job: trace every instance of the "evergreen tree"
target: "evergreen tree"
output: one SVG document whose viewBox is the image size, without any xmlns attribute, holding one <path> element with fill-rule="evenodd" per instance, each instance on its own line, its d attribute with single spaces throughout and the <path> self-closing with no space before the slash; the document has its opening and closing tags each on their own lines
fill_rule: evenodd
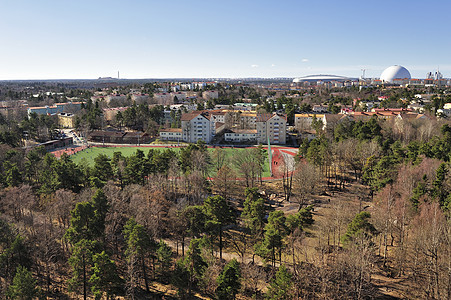
<svg viewBox="0 0 451 300">
<path fill-rule="evenodd" d="M 107 155 L 103 154 L 99 154 L 98 156 L 94 158 L 94 162 L 95 162 L 93 170 L 93 176 L 97 177 L 101 180 L 105 182 L 113 178 L 113 170 L 111 162 L 111 160 Z"/>
<path fill-rule="evenodd" d="M 93 293 L 96 300 L 100 300 L 105 293 L 108 300 L 110 297 L 116 295 L 120 293 L 122 289 L 122 280 L 118 275 L 115 262 L 111 259 L 105 251 L 103 251 L 100 253 L 94 254 L 92 258 L 93 266 L 91 270 L 92 274 L 89 279 L 89 283 L 91 284 L 91 290 Z"/>
<path fill-rule="evenodd" d="M 362 237 L 368 238 L 376 233 L 375 227 L 368 221 L 371 217 L 370 213 L 365 211 L 361 211 L 363 212 L 358 213 L 351 222 L 348 226 L 347 231 L 342 238 L 342 242 L 345 244 L 353 240 L 359 236 L 364 236 Z"/>
<path fill-rule="evenodd" d="M 292 285 L 292 277 L 286 268 L 285 265 L 281 265 L 275 276 L 271 282 L 267 292 L 266 297 L 268 300 L 291 299 L 293 298 L 290 292 Z"/>
<path fill-rule="evenodd" d="M 85 239 L 82 239 L 75 243 L 73 248 L 71 257 L 69 259 L 69 264 L 72 270 L 72 277 L 69 281 L 69 291 L 77 291 L 81 286 L 83 289 L 83 294 L 84 300 L 88 299 L 87 298 L 89 287 L 89 279 L 92 273 L 93 259 L 94 254 L 96 253 L 99 247 L 96 241 L 89 240 Z"/>
<path fill-rule="evenodd" d="M 57 186 L 54 188 L 59 189 L 65 189 L 70 190 L 76 193 L 81 190 L 82 180 L 83 175 L 81 170 L 71 159 L 65 152 L 59 159 L 53 162 L 52 166 L 56 179 Z"/>
<path fill-rule="evenodd" d="M 246 196 L 246 201 L 245 199 L 242 215 L 245 221 L 246 227 L 250 229 L 252 233 L 257 234 L 262 232 L 264 227 L 264 223 L 266 214 L 266 209 L 264 199 L 260 197 L 258 193 L 257 188 L 250 188 L 252 189 L 247 188 L 245 192 Z"/>
<path fill-rule="evenodd" d="M 191 295 L 191 292 L 194 286 L 200 281 L 203 276 L 208 265 L 204 259 L 201 254 L 201 250 L 200 245 L 201 239 L 192 239 L 188 250 L 187 255 L 184 260 L 184 265 L 189 275 L 188 286 L 188 294 Z"/>
<path fill-rule="evenodd" d="M 287 235 L 288 231 L 286 224 L 286 217 L 282 211 L 274 211 L 269 214 L 268 223 L 265 227 L 265 231 L 263 241 L 255 246 L 256 254 L 266 259 L 269 257 L 272 263 L 272 266 L 275 267 L 276 259 L 277 252 L 280 260 L 283 246 L 283 238 Z"/>
<path fill-rule="evenodd" d="M 157 258 L 159 266 L 158 269 L 162 279 L 166 279 L 169 273 L 171 265 L 172 257 L 172 251 L 170 247 L 163 241 L 161 240 L 158 245 L 158 247 L 156 253 Z"/>
<path fill-rule="evenodd" d="M 24 238 L 18 234 L 14 235 L 9 226 L 5 222 L 0 221 L 1 232 L 0 239 L 0 249 L 3 249 L 0 253 L 0 276 L 7 279 L 9 281 L 13 278 L 14 272 L 19 266 L 28 267 L 31 265 L 31 261 L 27 247 L 26 247 Z"/>
<path fill-rule="evenodd" d="M 94 211 L 94 216 L 93 231 L 97 237 L 104 237 L 105 225 L 106 216 L 109 209 L 108 199 L 102 189 L 98 189 L 93 196 L 91 200 Z"/>
<path fill-rule="evenodd" d="M 448 196 L 449 192 L 445 186 L 444 185 L 445 180 L 448 176 L 448 169 L 446 163 L 441 163 L 437 169 L 436 172 L 436 177 L 434 183 L 433 181 L 432 193 L 432 197 L 436 199 L 437 199 L 441 206 L 443 206 L 445 202 L 445 200 Z"/>
<path fill-rule="evenodd" d="M 301 230 L 302 230 L 307 226 L 312 225 L 314 221 L 313 218 L 312 209 L 313 211 L 313 207 L 311 204 L 310 206 L 302 208 L 295 214 L 291 215 L 287 217 L 286 222 L 287 226 L 292 233 L 297 227 Z"/>
<path fill-rule="evenodd" d="M 235 222 L 236 217 L 232 208 L 223 197 L 219 196 L 214 196 L 206 199 L 203 206 L 206 217 L 207 215 L 207 220 L 206 227 L 213 233 L 219 235 L 219 241 L 220 259 L 222 259 L 223 239 L 223 227 L 232 223 Z"/>
<path fill-rule="evenodd" d="M 420 203 L 419 202 L 420 198 L 428 193 L 427 184 L 426 186 L 427 180 L 427 175 L 424 175 L 421 182 L 420 181 L 414 189 L 413 188 L 412 196 L 410 200 L 412 207 L 415 211 L 417 211 Z"/>
<path fill-rule="evenodd" d="M 39 290 L 37 287 L 36 280 L 32 276 L 31 272 L 27 268 L 20 266 L 16 268 L 16 273 L 14 277 L 12 285 L 9 286 L 7 294 L 10 299 L 27 300 L 31 300 L 36 298 L 39 294 Z"/>
<path fill-rule="evenodd" d="M 93 240 L 96 236 L 94 228 L 94 219 L 95 215 L 93 206 L 91 202 L 87 201 L 83 202 L 80 202 L 76 204 L 75 208 L 71 211 L 70 226 L 66 231 L 65 236 L 69 241 L 74 244 L 84 239 Z"/>
<path fill-rule="evenodd" d="M 92 240 L 99 239 L 104 237 L 105 224 L 105 220 L 108 209 L 108 204 L 107 199 L 103 191 L 99 188 L 90 201 L 81 202 L 77 203 L 75 208 L 71 212 L 70 226 L 64 236 L 72 243 L 76 243 L 83 239 Z"/>
<path fill-rule="evenodd" d="M 15 163 L 12 164 L 7 161 L 8 162 L 5 162 L 3 166 L 5 169 L 5 182 L 7 186 L 17 186 L 23 182 L 22 174 L 21 173 L 19 169 Z"/>
<path fill-rule="evenodd" d="M 234 299 L 239 290 L 241 286 L 241 280 L 240 282 L 241 277 L 240 266 L 236 259 L 233 259 L 226 265 L 221 273 L 216 280 L 218 285 L 216 292 L 219 300 L 223 300 Z"/>
<path fill-rule="evenodd" d="M 190 274 L 185 264 L 185 260 L 181 259 L 176 262 L 176 263 L 172 278 L 171 276 L 171 280 L 172 284 L 177 288 L 177 292 L 180 299 L 186 299 L 190 296 L 191 290 Z"/>
<path fill-rule="evenodd" d="M 124 235 L 126 240 L 127 246 L 125 254 L 129 263 L 131 263 L 134 261 L 139 261 L 141 268 L 142 274 L 145 284 L 147 292 L 149 289 L 149 285 L 147 275 L 146 258 L 149 253 L 154 250 L 155 244 L 148 234 L 145 230 L 143 226 L 139 224 L 132 218 L 128 220 L 126 225 L 124 227 Z M 133 285 L 131 288 L 134 289 Z"/>
</svg>

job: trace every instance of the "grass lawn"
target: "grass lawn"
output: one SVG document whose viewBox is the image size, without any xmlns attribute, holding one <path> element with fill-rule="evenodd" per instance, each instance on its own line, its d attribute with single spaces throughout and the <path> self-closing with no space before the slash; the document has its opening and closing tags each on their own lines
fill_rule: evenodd
<svg viewBox="0 0 451 300">
<path fill-rule="evenodd" d="M 112 158 L 114 152 L 121 151 L 123 156 L 129 156 L 134 153 L 139 149 L 143 151 L 146 156 L 150 148 L 163 150 L 167 148 L 163 147 L 92 147 L 81 151 L 71 156 L 73 161 L 78 164 L 84 159 L 92 166 L 94 163 L 94 158 L 100 154 L 104 154 Z M 232 157 L 236 151 L 242 151 L 242 148 L 222 148 L 226 153 L 228 158 Z M 268 161 L 265 162 L 263 177 L 270 177 L 269 166 Z M 215 173 L 212 165 L 211 170 L 211 176 L 215 177 Z M 170 148 L 176 152 L 179 152 L 179 148 Z M 212 148 L 208 148 L 209 153 L 211 153 L 215 150 Z"/>
</svg>

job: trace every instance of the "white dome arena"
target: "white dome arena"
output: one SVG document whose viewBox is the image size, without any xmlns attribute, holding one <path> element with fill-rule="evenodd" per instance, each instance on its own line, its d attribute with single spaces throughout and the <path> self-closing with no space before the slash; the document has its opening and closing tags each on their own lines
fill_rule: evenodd
<svg viewBox="0 0 451 300">
<path fill-rule="evenodd" d="M 391 83 L 396 79 L 411 79 L 411 75 L 409 71 L 405 68 L 401 66 L 395 65 L 387 68 L 383 71 L 381 75 L 380 80 L 384 82 Z"/>
</svg>

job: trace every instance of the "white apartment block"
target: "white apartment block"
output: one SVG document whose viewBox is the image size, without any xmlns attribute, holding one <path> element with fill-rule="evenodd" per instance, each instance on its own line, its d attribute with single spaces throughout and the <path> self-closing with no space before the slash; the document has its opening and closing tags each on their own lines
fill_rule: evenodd
<svg viewBox="0 0 451 300">
<path fill-rule="evenodd" d="M 157 104 L 165 105 L 169 105 L 173 103 L 173 98 L 171 95 L 171 93 L 155 93 L 154 96 L 154 100 L 155 100 Z"/>
<path fill-rule="evenodd" d="M 163 140 L 182 141 L 182 129 L 178 128 L 169 128 L 167 129 L 162 130 L 158 133 L 160 134 L 160 139 Z"/>
<path fill-rule="evenodd" d="M 258 114 L 256 122 L 257 134 L 257 142 L 263 144 L 268 144 L 268 138 L 271 144 L 286 144 L 287 118 L 285 114 L 272 113 L 274 114 Z"/>
<path fill-rule="evenodd" d="M 193 111 L 195 112 L 181 114 L 181 129 L 168 129 L 160 131 L 160 138 L 167 140 L 178 140 L 190 143 L 196 143 L 199 139 L 209 144 L 217 131 L 225 129 L 225 124 L 228 113 L 219 111 Z M 236 142 L 249 142 L 267 144 L 269 139 L 270 143 L 275 144 L 286 144 L 287 118 L 285 114 L 275 114 L 253 114 L 255 127 L 239 128 L 233 128 L 228 130 L 224 135 L 225 141 Z"/>
<path fill-rule="evenodd" d="M 135 94 L 131 94 L 131 100 L 134 102 L 147 102 L 150 98 L 148 94 L 147 94 L 133 93 Z"/>
<path fill-rule="evenodd" d="M 184 107 L 185 109 L 189 111 L 196 110 L 197 105 L 189 103 L 184 103 L 180 104 L 174 104 L 170 105 L 170 109 L 173 110 L 180 110 Z"/>
<path fill-rule="evenodd" d="M 114 94 L 112 95 L 108 95 L 104 98 L 106 103 L 108 104 L 112 101 L 114 100 L 117 101 L 123 101 L 127 100 L 127 96 L 125 95 L 120 95 Z"/>
<path fill-rule="evenodd" d="M 170 94 L 172 99 L 176 99 L 174 98 L 177 97 L 177 100 L 180 102 L 185 101 L 187 96 L 186 97 L 186 93 L 182 92 L 173 92 L 171 93 Z"/>
<path fill-rule="evenodd" d="M 313 112 L 318 113 L 324 113 L 328 112 L 328 108 L 327 106 L 319 105 L 314 105 L 312 109 Z"/>
<path fill-rule="evenodd" d="M 295 128 L 299 131 L 309 130 L 312 129 L 312 124 L 314 119 L 319 120 L 317 121 L 321 120 L 324 125 L 325 121 L 325 115 L 323 114 L 295 114 Z"/>
<path fill-rule="evenodd" d="M 235 142 L 239 143 L 244 142 L 256 142 L 257 140 L 257 130 L 255 129 L 251 130 L 247 130 L 233 129 L 235 130 L 230 130 L 230 132 L 225 132 L 224 137 L 225 141 L 230 142 Z"/>
<path fill-rule="evenodd" d="M 199 140 L 209 143 L 212 139 L 213 135 L 212 125 L 210 121 L 210 114 L 201 112 L 197 112 L 188 113 L 182 115 L 181 119 L 182 135 L 182 140 L 191 143 L 195 143 Z"/>
<path fill-rule="evenodd" d="M 202 94 L 203 99 L 207 100 L 212 99 L 216 99 L 220 96 L 219 95 L 218 91 L 204 91 Z"/>
</svg>

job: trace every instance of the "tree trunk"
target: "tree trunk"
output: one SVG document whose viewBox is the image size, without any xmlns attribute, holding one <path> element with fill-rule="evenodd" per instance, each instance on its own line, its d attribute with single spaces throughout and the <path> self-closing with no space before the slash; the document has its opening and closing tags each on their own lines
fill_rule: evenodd
<svg viewBox="0 0 451 300">
<path fill-rule="evenodd" d="M 87 282 L 86 269 L 85 254 L 82 255 L 83 271 L 83 299 L 86 300 L 87 298 Z"/>
<path fill-rule="evenodd" d="M 222 260 L 222 246 L 223 248 L 222 239 L 222 227 L 221 225 L 219 234 L 220 238 L 219 242 L 220 254 L 220 260 Z"/>
<path fill-rule="evenodd" d="M 145 263 L 144 259 L 144 255 L 142 253 L 141 256 L 141 262 L 143 275 L 146 289 L 147 292 L 149 292 L 149 288 L 147 276 L 146 271 Z"/>
</svg>

